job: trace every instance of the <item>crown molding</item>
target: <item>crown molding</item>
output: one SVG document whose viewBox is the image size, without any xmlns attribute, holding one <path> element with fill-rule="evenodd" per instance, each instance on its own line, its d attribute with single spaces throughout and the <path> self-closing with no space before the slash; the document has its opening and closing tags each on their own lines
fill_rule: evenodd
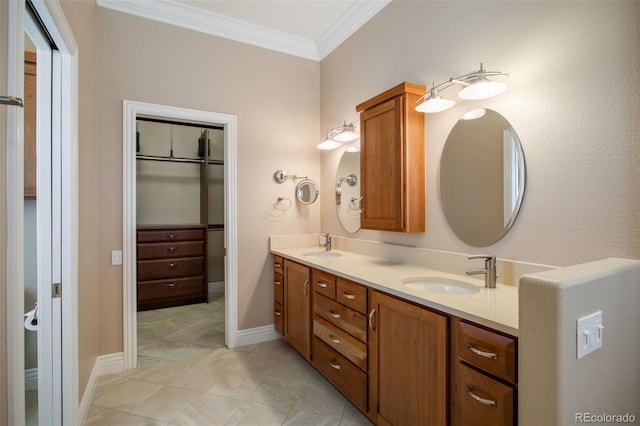
<svg viewBox="0 0 640 426">
<path fill-rule="evenodd" d="M 170 0 L 141 1 L 123 0 L 97 0 L 98 6 L 216 36 L 316 61 L 320 61 L 390 2 L 392 0 L 359 0 L 316 41 L 311 40 L 200 9 Z"/>
</svg>

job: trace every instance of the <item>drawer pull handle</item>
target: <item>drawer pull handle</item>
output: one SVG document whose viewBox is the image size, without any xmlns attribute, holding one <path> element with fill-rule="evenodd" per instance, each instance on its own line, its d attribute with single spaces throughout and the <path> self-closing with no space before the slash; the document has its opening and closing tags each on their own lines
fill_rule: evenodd
<svg viewBox="0 0 640 426">
<path fill-rule="evenodd" d="M 330 366 L 337 370 L 340 370 L 341 368 L 341 367 L 337 362 L 335 359 L 331 359 L 333 360 L 329 360 Z"/>
<path fill-rule="evenodd" d="M 356 296 L 352 294 L 344 293 L 343 292 L 343 296 L 348 299 L 351 300 L 355 300 L 356 298 Z"/>
<path fill-rule="evenodd" d="M 498 359 L 498 355 L 497 353 L 485 352 L 477 349 L 470 344 L 469 343 L 468 348 L 471 352 L 475 354 L 489 359 L 496 360 Z"/>
<path fill-rule="evenodd" d="M 332 312 L 334 311 L 329 311 L 329 315 L 333 318 L 336 319 L 340 319 L 341 315 L 337 313 Z"/>
<path fill-rule="evenodd" d="M 274 312 L 276 316 L 280 316 L 283 314 L 281 312 L 277 311 Z"/>
<path fill-rule="evenodd" d="M 176 264 L 174 263 L 171 263 L 167 264 L 167 267 L 171 269 L 175 269 L 176 268 Z"/>
<path fill-rule="evenodd" d="M 167 237 L 169 240 L 174 240 L 176 237 L 176 235 L 172 233 L 173 234 L 168 234 Z"/>
<path fill-rule="evenodd" d="M 274 281 L 274 284 L 280 286 L 281 286 L 281 281 Z"/>
<path fill-rule="evenodd" d="M 173 253 L 175 253 L 177 250 L 177 248 L 173 246 L 171 246 L 167 248 L 168 252 Z"/>
<path fill-rule="evenodd" d="M 281 267 L 281 263 L 274 263 L 274 268 L 276 269 L 280 269 Z"/>
<path fill-rule="evenodd" d="M 317 285 L 322 288 L 326 288 L 329 286 L 325 283 L 317 282 Z"/>
<path fill-rule="evenodd" d="M 330 340 L 334 343 L 336 344 L 340 344 L 341 342 L 341 340 L 333 334 L 331 332 L 329 335 Z"/>
<path fill-rule="evenodd" d="M 476 401 L 482 404 L 489 406 L 496 407 L 497 405 L 497 401 L 483 398 L 475 394 L 471 389 L 471 388 L 467 387 L 467 391 L 468 395 Z"/>
<path fill-rule="evenodd" d="M 175 283 L 170 283 L 166 286 L 169 288 L 174 288 L 178 285 Z"/>
<path fill-rule="evenodd" d="M 375 328 L 373 324 L 373 318 L 376 312 L 375 308 L 374 310 L 373 308 L 369 314 L 368 319 L 368 320 L 370 328 L 375 331 Z"/>
<path fill-rule="evenodd" d="M 306 280 L 303 287 L 303 294 L 308 297 L 309 295 L 309 282 L 310 281 Z"/>
</svg>

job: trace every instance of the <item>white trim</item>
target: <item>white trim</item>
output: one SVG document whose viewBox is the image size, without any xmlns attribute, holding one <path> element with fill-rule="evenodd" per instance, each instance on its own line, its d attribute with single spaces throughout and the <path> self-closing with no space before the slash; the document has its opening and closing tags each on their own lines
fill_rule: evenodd
<svg viewBox="0 0 640 426">
<path fill-rule="evenodd" d="M 225 266 L 225 335 L 226 345 L 231 348 L 237 346 L 237 241 L 236 158 L 236 116 L 227 114 L 124 100 L 123 105 L 123 301 L 124 369 L 136 368 L 137 362 L 136 250 L 135 246 L 136 226 L 136 163 L 135 158 L 136 146 L 135 137 L 137 116 L 153 117 L 224 126 L 225 196 L 225 245 L 226 249 Z"/>
<path fill-rule="evenodd" d="M 98 375 L 101 376 L 107 374 L 114 374 L 119 373 L 125 370 L 124 363 L 124 352 L 115 353 L 98 356 L 96 363 L 98 367 Z"/>
<path fill-rule="evenodd" d="M 279 333 L 275 331 L 274 325 L 268 325 L 250 329 L 240 330 L 238 332 L 238 346 L 242 346 L 261 343 L 262 342 L 274 340 L 278 339 L 282 337 Z"/>
<path fill-rule="evenodd" d="M 38 391 L 38 368 L 26 369 L 24 373 L 25 387 L 25 391 Z"/>
<path fill-rule="evenodd" d="M 209 282 L 208 285 L 208 292 L 209 294 L 214 293 L 224 293 L 225 285 L 224 281 L 220 281 L 218 282 Z"/>
<path fill-rule="evenodd" d="M 95 361 L 86 386 L 84 394 L 78 408 L 78 417 L 81 421 L 77 424 L 84 424 L 92 402 L 99 377 L 106 374 L 115 374 L 124 371 L 124 355 L 123 351 L 118 353 L 114 353 L 98 356 Z"/>
<path fill-rule="evenodd" d="M 141 1 L 119 0 L 97 0 L 98 6 L 188 29 L 304 58 L 319 61 L 329 54 L 390 2 L 392 0 L 358 0 L 317 40 L 307 39 L 212 12 L 169 0 Z"/>
</svg>

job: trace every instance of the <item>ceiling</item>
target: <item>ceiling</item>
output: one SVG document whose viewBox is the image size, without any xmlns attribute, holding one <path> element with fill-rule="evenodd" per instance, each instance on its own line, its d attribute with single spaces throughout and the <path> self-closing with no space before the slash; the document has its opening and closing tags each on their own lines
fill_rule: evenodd
<svg viewBox="0 0 640 426">
<path fill-rule="evenodd" d="M 317 61 L 321 60 L 388 4 L 392 0 L 96 0 L 99 6 L 246 43 Z"/>
</svg>

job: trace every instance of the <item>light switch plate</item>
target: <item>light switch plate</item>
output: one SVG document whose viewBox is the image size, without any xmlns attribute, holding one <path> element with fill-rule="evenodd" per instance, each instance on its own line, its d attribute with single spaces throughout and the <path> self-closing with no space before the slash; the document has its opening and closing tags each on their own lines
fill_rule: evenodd
<svg viewBox="0 0 640 426">
<path fill-rule="evenodd" d="M 111 264 L 115 266 L 116 265 L 122 265 L 122 251 L 120 250 L 113 250 L 112 253 L 112 259 Z"/>
<path fill-rule="evenodd" d="M 603 331 L 604 329 L 602 311 L 598 311 L 577 320 L 577 358 L 579 359 L 596 350 L 602 347 L 603 341 Z"/>
</svg>

